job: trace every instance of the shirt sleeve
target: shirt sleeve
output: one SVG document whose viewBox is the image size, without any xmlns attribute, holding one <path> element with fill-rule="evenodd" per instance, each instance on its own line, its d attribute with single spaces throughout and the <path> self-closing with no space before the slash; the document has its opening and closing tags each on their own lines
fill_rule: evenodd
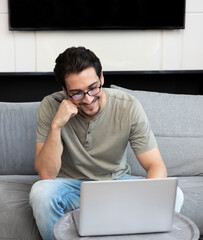
<svg viewBox="0 0 203 240">
<path fill-rule="evenodd" d="M 37 121 L 36 138 L 36 142 L 45 142 L 48 135 L 51 124 L 54 117 L 56 113 L 56 109 L 53 107 L 55 106 L 54 101 L 51 106 L 51 104 L 48 97 L 45 97 L 40 104 L 38 112 Z"/>
<path fill-rule="evenodd" d="M 157 143 L 154 135 L 151 129 L 148 119 L 144 110 L 142 106 L 139 101 L 136 98 L 135 101 L 132 107 L 131 122 L 131 128 L 129 140 L 131 147 L 136 155 L 150 150 L 156 147 Z"/>
</svg>

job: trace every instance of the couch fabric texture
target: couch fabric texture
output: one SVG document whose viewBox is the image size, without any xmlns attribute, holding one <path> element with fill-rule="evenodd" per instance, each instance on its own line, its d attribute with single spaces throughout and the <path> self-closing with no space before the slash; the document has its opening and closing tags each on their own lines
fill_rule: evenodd
<svg viewBox="0 0 203 240">
<path fill-rule="evenodd" d="M 185 199 L 181 213 L 188 217 L 195 222 L 203 236 L 203 96 L 193 95 L 180 95 L 123 89 L 117 86 L 110 87 L 120 89 L 127 91 L 138 99 L 142 104 L 147 115 L 153 131 L 157 140 L 163 158 L 168 170 L 168 175 L 178 177 L 180 188 L 183 190 Z M 29 194 L 32 184 L 39 179 L 34 169 L 34 161 L 37 113 L 39 102 L 25 103 L 9 103 L 1 102 L 0 105 L 0 239 L 31 240 L 37 240 L 41 238 L 32 214 L 32 210 L 29 204 Z M 129 145 L 127 151 L 128 161 L 132 170 L 132 175 L 145 176 L 145 172 L 138 163 Z"/>
</svg>

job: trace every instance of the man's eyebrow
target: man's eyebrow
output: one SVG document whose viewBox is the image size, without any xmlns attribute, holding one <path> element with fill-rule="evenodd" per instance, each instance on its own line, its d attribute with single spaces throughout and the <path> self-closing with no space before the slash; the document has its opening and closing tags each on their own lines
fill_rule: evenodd
<svg viewBox="0 0 203 240">
<path fill-rule="evenodd" d="M 80 89 L 72 89 L 68 91 L 71 92 L 76 92 L 74 91 L 78 92 L 82 92 L 84 90 Z M 98 83 L 98 81 L 97 81 L 93 83 L 86 88 L 88 89 L 92 87 L 92 86 Z"/>
</svg>

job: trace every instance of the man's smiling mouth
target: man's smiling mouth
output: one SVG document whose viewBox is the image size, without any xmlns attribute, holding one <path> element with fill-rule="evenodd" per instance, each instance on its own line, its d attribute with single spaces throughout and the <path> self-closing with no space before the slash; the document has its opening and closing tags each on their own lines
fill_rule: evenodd
<svg viewBox="0 0 203 240">
<path fill-rule="evenodd" d="M 80 105 L 88 109 L 92 109 L 94 107 L 97 100 L 97 98 L 95 98 L 90 104 L 82 103 Z"/>
</svg>

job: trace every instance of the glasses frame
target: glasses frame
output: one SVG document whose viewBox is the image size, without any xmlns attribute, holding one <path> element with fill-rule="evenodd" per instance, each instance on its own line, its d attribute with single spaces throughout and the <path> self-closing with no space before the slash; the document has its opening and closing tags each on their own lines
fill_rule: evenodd
<svg viewBox="0 0 203 240">
<path fill-rule="evenodd" d="M 97 89 L 99 89 L 98 93 L 94 94 L 90 94 L 90 92 L 93 90 L 91 89 L 85 92 L 81 92 L 80 94 L 84 96 L 80 99 L 75 100 L 73 97 L 75 97 L 73 96 L 78 94 L 76 94 L 72 95 L 68 94 L 71 99 L 73 99 L 73 101 L 80 101 L 84 99 L 86 94 L 88 94 L 90 96 L 94 96 L 100 93 L 101 91 L 102 86 L 101 82 L 99 87 L 94 87 L 93 89 L 99 88 Z"/>
</svg>

